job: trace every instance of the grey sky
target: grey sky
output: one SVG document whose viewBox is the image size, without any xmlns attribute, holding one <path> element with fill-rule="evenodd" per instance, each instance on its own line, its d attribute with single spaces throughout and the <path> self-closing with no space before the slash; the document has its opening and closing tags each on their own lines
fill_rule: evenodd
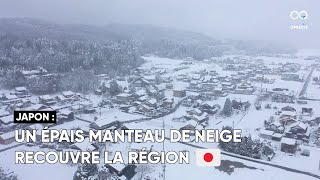
<svg viewBox="0 0 320 180">
<path fill-rule="evenodd" d="M 194 31 L 204 33 L 212 36 L 216 38 L 229 38 L 247 40 L 260 40 L 277 41 L 287 43 L 292 43 L 302 48 L 320 48 L 320 0 L 232 0 L 127 0 L 0 0 L 0 17 L 34 17 L 54 21 L 60 23 L 76 23 L 101 25 L 113 22 L 119 23 L 150 24 Z M 290 25 L 301 24 L 290 19 L 288 14 L 293 10 L 306 10 L 310 16 L 304 23 L 309 26 L 309 30 L 290 30 Z"/>
</svg>

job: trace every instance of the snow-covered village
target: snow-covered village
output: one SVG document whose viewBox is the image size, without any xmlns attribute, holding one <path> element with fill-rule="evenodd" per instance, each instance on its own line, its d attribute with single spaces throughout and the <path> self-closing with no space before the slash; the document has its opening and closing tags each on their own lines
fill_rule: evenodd
<svg viewBox="0 0 320 180">
<path fill-rule="evenodd" d="M 26 18 L 2 18 L 0 22 L 0 180 L 38 180 L 42 179 L 55 180 L 130 180 L 221 179 L 254 179 L 271 180 L 275 179 L 304 180 L 320 179 L 320 49 L 299 49 L 233 40 L 217 40 L 203 34 L 142 25 L 111 24 L 105 27 L 78 25 L 62 25 L 44 21 Z M 131 164 L 111 163 L 89 164 L 85 163 L 53 164 L 16 164 L 15 151 L 72 152 L 107 152 L 110 158 L 118 151 L 125 153 L 132 151 L 159 151 L 190 152 L 190 164 Z M 192 132 L 190 142 L 170 142 L 168 138 L 161 143 L 141 142 L 90 142 L 88 136 L 90 130 L 137 130 L 189 130 L 193 132 L 197 130 L 241 130 L 241 142 L 196 142 Z M 57 124 L 14 124 L 14 111 L 57 111 Z M 83 142 L 41 142 L 42 129 L 61 130 L 83 130 L 85 138 Z M 197 149 L 221 149 L 221 165 L 214 167 L 198 167 L 195 162 Z M 15 137 L 15 130 L 37 130 L 36 142 L 17 143 Z"/>
</svg>

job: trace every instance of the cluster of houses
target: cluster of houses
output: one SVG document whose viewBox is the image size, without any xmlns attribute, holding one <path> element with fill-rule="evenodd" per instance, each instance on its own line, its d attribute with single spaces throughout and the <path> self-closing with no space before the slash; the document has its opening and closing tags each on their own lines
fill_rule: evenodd
<svg viewBox="0 0 320 180">
<path fill-rule="evenodd" d="M 152 81 L 140 76 L 131 81 L 129 84 L 128 90 L 116 95 L 112 99 L 112 103 L 119 105 L 121 109 L 127 112 L 131 111 L 132 112 L 142 114 L 148 116 L 154 116 L 159 115 L 165 113 L 169 111 L 173 108 L 175 102 L 175 98 L 182 98 L 186 96 L 186 89 L 173 89 L 172 87 L 168 88 L 161 88 Z M 170 92 L 170 95 L 166 95 L 165 91 Z"/>
<path fill-rule="evenodd" d="M 61 124 L 65 122 L 75 120 L 75 113 L 91 113 L 95 112 L 92 103 L 86 99 L 83 98 L 80 94 L 69 91 L 65 91 L 57 95 L 53 96 L 49 95 L 38 96 L 32 96 L 29 92 L 26 87 L 16 87 L 12 92 L 3 94 L 1 97 L 1 105 L 0 128 L 0 144 L 5 144 L 12 143 L 14 139 L 14 130 L 29 127 L 26 125 L 18 125 L 13 123 L 13 113 L 15 110 L 34 111 L 51 111 L 55 110 L 58 114 L 57 124 Z M 9 99 L 8 97 L 13 97 Z"/>
<path fill-rule="evenodd" d="M 177 76 L 176 79 L 179 81 L 185 82 L 189 83 L 188 90 L 194 92 L 212 92 L 214 96 L 227 96 L 229 92 L 230 93 L 243 94 L 252 94 L 255 90 L 256 89 L 249 80 L 246 80 L 246 79 L 242 77 L 247 75 L 248 74 L 244 74 L 244 75 L 239 72 L 238 74 L 233 74 L 229 76 L 225 75 L 220 75 L 215 71 L 213 70 L 209 71 L 205 70 L 201 70 L 201 71 L 194 72 L 191 74 L 182 74 Z"/>
<path fill-rule="evenodd" d="M 310 137 L 311 131 L 310 124 L 320 121 L 318 119 L 312 116 L 313 112 L 312 108 L 303 107 L 299 114 L 296 109 L 290 106 L 286 106 L 276 113 L 277 116 L 278 114 L 279 120 L 265 121 L 265 129 L 260 130 L 259 136 L 264 139 L 276 141 L 280 141 L 281 147 L 281 151 L 292 153 L 296 151 L 298 144 L 303 143 L 308 143 Z"/>
<path fill-rule="evenodd" d="M 202 129 L 208 125 L 209 116 L 215 114 L 219 111 L 220 107 L 220 106 L 213 101 L 204 101 L 206 100 L 202 97 L 204 96 L 196 95 L 189 95 L 187 98 L 182 101 L 182 106 L 188 107 L 188 108 L 185 113 L 178 117 L 175 117 L 171 120 L 177 122 L 182 122 L 181 126 L 178 130 L 191 130 L 191 132 L 197 129 Z"/>
</svg>

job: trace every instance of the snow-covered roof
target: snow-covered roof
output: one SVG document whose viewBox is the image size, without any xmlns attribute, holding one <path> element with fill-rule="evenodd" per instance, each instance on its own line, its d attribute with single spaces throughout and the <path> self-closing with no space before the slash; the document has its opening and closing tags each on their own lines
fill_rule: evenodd
<svg viewBox="0 0 320 180">
<path fill-rule="evenodd" d="M 61 95 L 66 96 L 72 96 L 74 93 L 71 91 L 65 91 L 61 93 L 63 94 Z"/>
<path fill-rule="evenodd" d="M 110 123 L 110 121 L 106 119 L 102 119 L 98 120 L 94 122 L 97 126 L 102 127 Z"/>
<path fill-rule="evenodd" d="M 261 130 L 260 131 L 260 135 L 264 135 L 271 136 L 275 133 L 272 131 L 263 129 Z"/>
<path fill-rule="evenodd" d="M 76 143 L 71 146 L 74 147 L 75 147 L 81 150 L 82 151 L 89 151 L 87 150 L 92 151 L 96 149 L 91 143 L 90 144 L 89 138 L 85 138 L 83 142 Z"/>
<path fill-rule="evenodd" d="M 157 102 L 157 100 L 155 99 L 150 99 L 148 102 L 151 104 L 156 104 Z"/>
<path fill-rule="evenodd" d="M 12 132 L 8 132 L 0 135 L 0 136 L 3 140 L 7 140 L 13 138 L 15 138 L 15 131 L 10 131 Z M 20 130 L 19 132 L 21 132 Z"/>
<path fill-rule="evenodd" d="M 40 104 L 36 104 L 34 105 L 33 105 L 27 108 L 29 110 L 36 111 L 43 107 L 46 107 L 44 105 Z"/>
<path fill-rule="evenodd" d="M 282 115 L 292 116 L 296 116 L 298 114 L 296 112 L 292 111 L 282 111 Z"/>
<path fill-rule="evenodd" d="M 308 126 L 306 126 L 308 125 L 302 122 L 297 122 L 293 124 L 292 123 L 291 128 L 300 128 L 304 130 L 306 130 Z"/>
<path fill-rule="evenodd" d="M 127 93 L 120 93 L 122 94 L 118 94 L 117 97 L 130 97 L 131 95 Z"/>
<path fill-rule="evenodd" d="M 141 89 L 135 92 L 135 94 L 139 96 L 142 96 L 146 94 L 145 90 L 143 89 Z"/>
<path fill-rule="evenodd" d="M 56 98 L 59 98 L 61 100 L 66 100 L 66 98 L 62 95 L 57 95 Z"/>
<path fill-rule="evenodd" d="M 51 100 L 53 98 L 49 95 L 44 95 L 39 98 L 46 100 Z"/>
<path fill-rule="evenodd" d="M 18 91 L 27 91 L 26 87 L 16 87 L 15 90 Z"/>
<path fill-rule="evenodd" d="M 288 138 L 284 137 L 281 139 L 281 143 L 291 145 L 295 145 L 296 143 L 296 139 Z"/>
<path fill-rule="evenodd" d="M 4 116 L 0 118 L 0 122 L 1 121 L 6 124 L 8 124 L 12 122 L 13 122 L 14 118 L 13 119 L 13 115 L 8 115 L 10 116 Z"/>
<path fill-rule="evenodd" d="M 272 137 L 279 138 L 281 138 L 283 135 L 279 133 L 276 133 L 272 135 Z"/>
<path fill-rule="evenodd" d="M 185 122 L 182 127 L 184 127 L 188 125 L 190 125 L 196 127 L 198 123 L 199 122 L 192 120 L 188 120 L 190 121 Z"/>
<path fill-rule="evenodd" d="M 8 93 L 3 95 L 6 99 L 10 100 L 13 99 L 17 99 L 18 97 L 16 95 L 10 94 L 9 95 Z"/>
</svg>

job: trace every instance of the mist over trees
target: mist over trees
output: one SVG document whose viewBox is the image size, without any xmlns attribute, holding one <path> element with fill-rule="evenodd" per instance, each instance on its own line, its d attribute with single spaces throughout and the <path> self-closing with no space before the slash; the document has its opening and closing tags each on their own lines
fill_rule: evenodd
<svg viewBox="0 0 320 180">
<path fill-rule="evenodd" d="M 244 52 L 253 53 L 266 52 L 273 53 L 272 46 L 267 46 L 268 51 L 264 51 L 266 47 L 254 44 L 250 45 L 237 41 L 225 41 L 217 40 L 202 34 L 171 29 L 155 27 L 148 25 L 133 25 L 111 24 L 101 27 L 81 25 L 61 25 L 39 20 L 24 18 L 11 18 L 7 19 L 0 19 L 0 82 L 4 87 L 9 88 L 26 85 L 28 81 L 21 74 L 22 71 L 40 69 L 47 71 L 47 73 L 62 74 L 67 74 L 67 77 L 59 76 L 50 80 L 51 84 L 47 83 L 44 89 L 35 90 L 39 93 L 46 92 L 50 87 L 52 92 L 62 89 L 69 88 L 79 92 L 91 90 L 87 87 L 77 89 L 84 83 L 76 81 L 70 84 L 71 80 L 76 80 L 75 76 L 81 71 L 85 72 L 89 71 L 95 74 L 107 74 L 111 76 L 118 76 L 127 75 L 133 69 L 140 66 L 144 61 L 141 56 L 149 54 L 170 58 L 182 58 L 191 57 L 196 60 L 208 59 L 214 57 L 221 56 L 229 52 Z M 34 86 L 36 87 L 37 83 L 42 84 L 47 79 L 35 79 Z M 92 75 L 82 77 L 84 82 L 89 82 Z M 282 51 L 278 47 L 276 52 Z M 65 84 L 60 88 L 58 84 Z M 59 82 L 63 80 L 67 82 Z"/>
</svg>

